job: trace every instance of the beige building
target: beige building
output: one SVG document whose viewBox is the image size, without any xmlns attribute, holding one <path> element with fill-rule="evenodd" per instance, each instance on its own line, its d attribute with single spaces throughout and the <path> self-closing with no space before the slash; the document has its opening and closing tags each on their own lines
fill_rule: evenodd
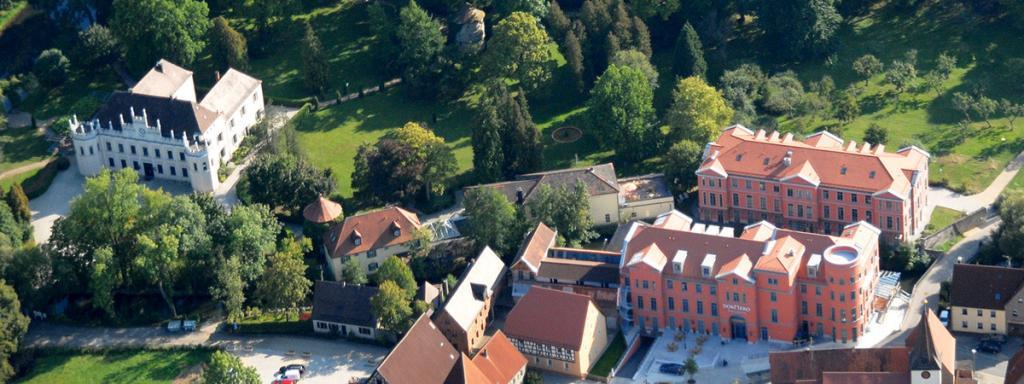
<svg viewBox="0 0 1024 384">
<path fill-rule="evenodd" d="M 468 188 L 492 188 L 501 192 L 510 200 L 519 205 L 526 204 L 543 187 L 572 189 L 579 183 L 583 183 L 590 196 L 589 201 L 592 221 L 596 225 L 608 225 L 630 220 L 651 218 L 673 209 L 673 197 L 662 174 L 654 174 L 622 179 L 618 179 L 613 164 L 607 163 L 589 167 L 558 170 L 521 175 L 511 181 L 476 186 Z"/>
<path fill-rule="evenodd" d="M 330 270 L 335 280 L 342 281 L 342 267 L 349 258 L 354 258 L 368 274 L 374 273 L 387 258 L 393 255 L 402 256 L 409 252 L 416 240 L 416 233 L 422 226 L 417 215 L 399 207 L 392 206 L 387 208 L 348 217 L 343 222 L 335 224 L 329 229 L 324 241 L 324 250 Z"/>
<path fill-rule="evenodd" d="M 597 361 L 608 345 L 608 337 L 605 318 L 589 296 L 534 286 L 519 301 L 508 316 L 503 330 L 515 346 L 527 359 L 530 367 L 581 378 L 586 377 L 590 369 Z"/>
<path fill-rule="evenodd" d="M 951 312 L 950 327 L 953 331 L 988 334 L 1024 335 L 1024 269 L 977 265 L 958 264 L 954 267 L 950 296 Z"/>
<path fill-rule="evenodd" d="M 506 268 L 500 258 L 488 247 L 487 246 L 466 270 L 444 307 L 437 314 L 433 320 L 451 343 L 454 348 L 466 354 L 473 354 L 481 345 L 488 322 L 490 318 L 496 291 L 501 287 Z"/>
</svg>

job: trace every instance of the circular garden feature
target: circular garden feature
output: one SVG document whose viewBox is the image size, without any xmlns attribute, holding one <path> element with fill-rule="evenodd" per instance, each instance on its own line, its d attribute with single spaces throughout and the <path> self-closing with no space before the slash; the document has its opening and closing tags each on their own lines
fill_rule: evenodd
<svg viewBox="0 0 1024 384">
<path fill-rule="evenodd" d="M 578 141 L 582 136 L 582 132 L 577 126 L 567 125 L 568 126 L 563 126 L 556 129 L 552 132 L 551 136 L 554 141 L 558 143 L 570 143 Z"/>
</svg>

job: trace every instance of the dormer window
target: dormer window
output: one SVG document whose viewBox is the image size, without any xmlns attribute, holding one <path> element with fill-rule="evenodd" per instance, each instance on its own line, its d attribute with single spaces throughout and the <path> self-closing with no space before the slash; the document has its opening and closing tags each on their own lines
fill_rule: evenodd
<svg viewBox="0 0 1024 384">
<path fill-rule="evenodd" d="M 708 267 L 702 267 L 702 276 L 705 277 L 709 277 L 711 273 L 711 269 Z"/>
<path fill-rule="evenodd" d="M 682 271 L 682 263 L 678 262 L 673 262 L 673 272 L 676 273 L 681 273 Z"/>
<path fill-rule="evenodd" d="M 742 154 L 737 154 L 736 157 L 736 161 L 741 161 L 742 159 Z"/>
<path fill-rule="evenodd" d="M 1002 296 L 1001 293 L 998 292 L 996 293 L 995 294 L 995 300 L 999 301 L 999 299 L 1000 301 Z"/>
<path fill-rule="evenodd" d="M 843 166 L 840 171 L 841 175 L 845 175 L 847 172 L 847 167 Z"/>
<path fill-rule="evenodd" d="M 392 221 L 391 227 L 392 233 L 394 237 L 399 237 L 401 234 L 401 228 L 400 224 L 396 221 Z"/>
<path fill-rule="evenodd" d="M 770 160 L 770 159 L 766 157 L 766 158 L 763 159 L 763 165 L 768 165 Z"/>
<path fill-rule="evenodd" d="M 876 171 L 873 170 L 869 172 L 869 178 L 874 179 L 876 175 Z"/>
<path fill-rule="evenodd" d="M 360 232 L 358 230 L 354 230 L 352 234 L 352 240 L 353 244 L 357 246 L 361 245 L 362 241 L 362 237 Z"/>
</svg>

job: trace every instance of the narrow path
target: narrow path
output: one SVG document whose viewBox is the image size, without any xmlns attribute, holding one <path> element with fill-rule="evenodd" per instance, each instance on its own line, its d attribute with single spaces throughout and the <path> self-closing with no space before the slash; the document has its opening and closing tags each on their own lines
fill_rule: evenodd
<svg viewBox="0 0 1024 384">
<path fill-rule="evenodd" d="M 995 202 L 1006 187 L 1018 173 L 1024 163 L 1024 151 L 1011 160 L 1007 165 L 986 189 L 979 193 L 971 195 L 963 195 L 942 187 L 932 187 L 929 189 L 928 196 L 929 203 L 933 206 L 940 206 L 968 213 L 975 211 L 978 209 L 989 206 Z"/>
<path fill-rule="evenodd" d="M 0 180 L 10 177 L 18 175 L 25 172 L 31 171 L 42 168 L 52 159 L 48 158 L 32 163 L 28 164 L 0 173 Z"/>
</svg>

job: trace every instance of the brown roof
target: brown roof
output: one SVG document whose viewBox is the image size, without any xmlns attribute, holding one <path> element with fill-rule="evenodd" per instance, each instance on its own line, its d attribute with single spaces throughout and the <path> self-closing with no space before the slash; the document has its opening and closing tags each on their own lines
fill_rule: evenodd
<svg viewBox="0 0 1024 384">
<path fill-rule="evenodd" d="M 955 264 L 952 279 L 950 303 L 954 306 L 1000 310 L 1004 310 L 1007 303 L 1021 288 L 1022 283 L 1024 283 L 1024 269 L 964 264 Z"/>
<path fill-rule="evenodd" d="M 430 320 L 429 312 L 421 315 L 406 334 L 385 358 L 377 369 L 377 374 L 390 384 L 444 383 L 455 366 L 461 356 Z"/>
<path fill-rule="evenodd" d="M 542 260 L 537 276 L 545 278 L 550 278 L 557 279 L 562 282 L 588 281 L 593 282 L 605 282 L 611 284 L 617 284 L 619 279 L 619 270 L 617 265 L 602 262 L 568 259 L 552 258 Z"/>
<path fill-rule="evenodd" d="M 491 382 L 484 372 L 480 370 L 478 366 L 474 364 L 468 356 L 460 353 L 459 358 L 447 377 L 444 381 L 444 384 L 500 384 Z"/>
<path fill-rule="evenodd" d="M 820 133 L 810 136 L 802 142 L 794 139 L 791 134 L 781 135 L 776 132 L 769 134 L 762 130 L 755 132 L 738 125 L 727 128 L 717 140 L 710 145 L 701 168 L 713 172 L 722 172 L 779 180 L 799 177 L 810 183 L 870 192 L 891 190 L 903 198 L 911 185 L 905 170 L 919 170 L 926 166 L 928 154 L 922 150 L 904 149 L 894 153 L 884 151 L 884 146 L 859 146 L 853 141 L 843 144 L 842 140 L 827 133 Z M 784 161 L 787 153 L 791 153 L 788 167 Z"/>
<path fill-rule="evenodd" d="M 417 215 L 401 208 L 392 206 L 379 210 L 348 217 L 342 223 L 333 225 L 325 242 L 331 256 L 336 258 L 342 256 L 356 254 L 383 247 L 401 244 L 414 240 L 414 231 L 422 227 Z M 394 236 L 394 230 L 397 226 L 400 231 L 399 236 Z M 355 243 L 356 236 L 360 238 L 360 245 Z"/>
<path fill-rule="evenodd" d="M 1024 384 L 1024 348 L 1022 348 L 1009 360 L 1005 377 L 1004 384 Z"/>
<path fill-rule="evenodd" d="M 321 224 L 332 221 L 343 213 L 342 207 L 341 205 L 323 197 L 324 196 L 319 196 L 316 201 L 306 206 L 303 210 L 303 217 L 308 221 Z"/>
<path fill-rule="evenodd" d="M 955 373 L 956 365 L 956 343 L 954 338 L 932 311 L 926 306 L 922 311 L 926 312 L 915 329 L 909 335 L 906 342 L 907 347 L 911 348 L 910 359 L 911 369 L 920 370 L 942 369 L 951 375 Z"/>
<path fill-rule="evenodd" d="M 491 188 L 497 190 L 506 196 L 509 200 L 514 202 L 518 199 L 517 194 L 521 193 L 524 200 L 529 200 L 543 184 L 555 189 L 562 187 L 572 190 L 578 181 L 583 183 L 591 196 L 615 193 L 619 192 L 618 180 L 612 162 L 589 167 L 558 170 L 519 175 L 516 180 L 475 186 L 467 188 Z"/>
<path fill-rule="evenodd" d="M 524 369 L 528 361 L 516 348 L 505 335 L 501 330 L 498 330 L 473 358 L 472 361 L 486 376 L 492 384 L 502 384 L 512 382 L 512 380 L 520 371 Z"/>
<path fill-rule="evenodd" d="M 880 373 L 880 372 L 909 374 L 909 350 L 905 347 L 895 347 L 893 348 L 841 349 L 789 351 L 785 352 L 773 352 L 769 354 L 769 361 L 771 372 L 771 382 L 777 384 L 786 384 L 806 380 L 822 382 L 824 372 Z"/>
<path fill-rule="evenodd" d="M 555 244 L 555 240 L 557 236 L 557 232 L 546 225 L 542 222 L 539 222 L 535 228 L 523 241 L 516 259 L 517 260 L 513 266 L 520 263 L 524 263 L 531 271 L 536 272 L 540 266 L 541 261 L 546 258 L 549 248 Z"/>
<path fill-rule="evenodd" d="M 523 298 L 519 301 L 508 315 L 504 329 L 505 333 L 511 338 L 531 341 L 554 346 L 564 347 L 573 350 L 579 350 L 582 345 L 588 313 L 593 305 L 589 296 L 555 290 L 533 285 Z M 550 319 L 560 319 L 554 322 Z"/>
<path fill-rule="evenodd" d="M 902 384 L 911 382 L 909 373 L 885 373 L 843 372 L 830 372 L 823 374 L 822 384 Z"/>
</svg>

